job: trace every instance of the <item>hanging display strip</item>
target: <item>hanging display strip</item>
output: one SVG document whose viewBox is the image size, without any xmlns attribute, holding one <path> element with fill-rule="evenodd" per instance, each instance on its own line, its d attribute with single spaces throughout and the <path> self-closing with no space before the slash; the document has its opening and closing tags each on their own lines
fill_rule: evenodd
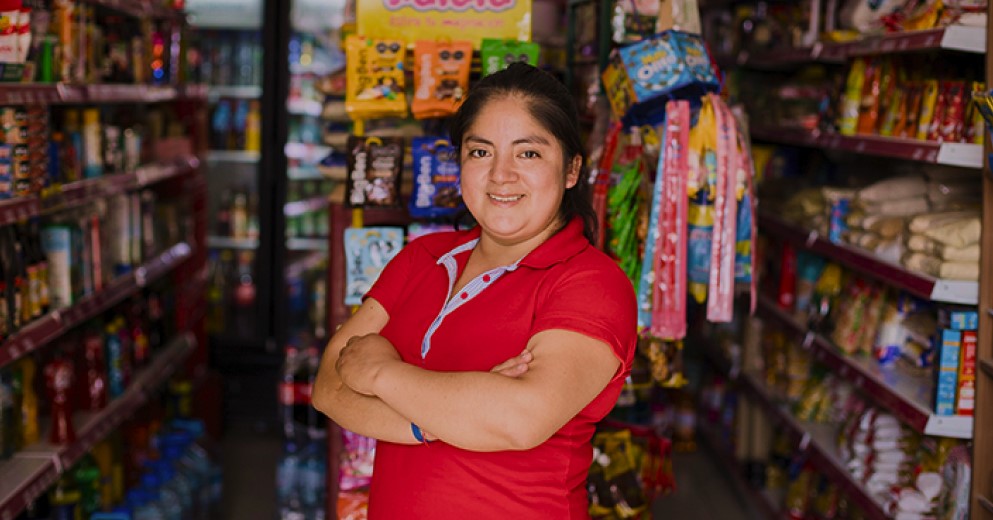
<svg viewBox="0 0 993 520">
<path fill-rule="evenodd" d="M 0 519 L 14 518 L 33 501 L 44 493 L 58 478 L 84 455 L 145 404 L 165 383 L 197 346 L 197 341 L 193 333 L 185 332 L 173 339 L 151 365 L 140 372 L 122 396 L 109 403 L 104 409 L 93 413 L 80 413 L 75 415 L 77 438 L 75 442 L 62 446 L 41 442 L 26 448 L 6 461 L 0 462 Z"/>
<path fill-rule="evenodd" d="M 856 136 L 846 136 L 834 133 L 813 133 L 805 129 L 790 127 L 766 127 L 756 126 L 751 129 L 752 139 L 783 144 L 852 152 L 861 154 L 902 159 L 932 164 L 937 164 L 980 169 L 983 165 L 982 145 L 966 143 L 947 143 L 866 135 Z"/>
<path fill-rule="evenodd" d="M 64 334 L 72 328 L 99 315 L 129 296 L 136 294 L 150 282 L 156 280 L 182 263 L 193 254 L 193 249 L 187 243 L 178 243 L 151 261 L 109 284 L 106 289 L 83 298 L 70 307 L 53 311 L 26 326 L 0 344 L 0 367 L 42 347 Z"/>
<path fill-rule="evenodd" d="M 831 369 L 833 374 L 852 385 L 877 404 L 887 409 L 902 422 L 921 434 L 971 440 L 973 431 L 973 416 L 938 416 L 933 413 L 931 405 L 934 388 L 934 381 L 930 374 L 915 374 L 895 368 L 883 372 L 872 358 L 847 356 L 828 339 L 811 331 L 778 307 L 776 303 L 767 298 L 759 297 L 758 316 L 774 319 L 789 328 L 794 334 L 803 337 L 802 347 L 811 350 L 815 360 Z"/>
<path fill-rule="evenodd" d="M 868 252 L 845 244 L 836 244 L 814 231 L 808 231 L 783 221 L 777 217 L 759 212 L 759 226 L 766 235 L 786 240 L 841 264 L 860 273 L 917 296 L 931 301 L 972 305 L 978 305 L 979 286 L 978 282 L 940 279 L 908 270 L 902 266 L 881 260 Z"/>
</svg>

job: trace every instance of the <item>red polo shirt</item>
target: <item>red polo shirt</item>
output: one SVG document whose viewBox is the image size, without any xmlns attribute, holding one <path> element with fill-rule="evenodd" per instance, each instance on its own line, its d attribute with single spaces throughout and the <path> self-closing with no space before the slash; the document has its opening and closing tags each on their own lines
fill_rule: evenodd
<svg viewBox="0 0 993 520">
<path fill-rule="evenodd" d="M 531 337 L 542 330 L 561 329 L 578 332 L 607 343 L 622 362 L 619 372 L 593 401 L 542 445 L 530 450 L 483 453 L 467 451 L 437 441 L 426 446 L 378 443 L 368 512 L 371 519 L 542 519 L 588 519 L 585 481 L 592 458 L 591 438 L 597 422 L 611 410 L 630 370 L 636 343 L 636 304 L 632 284 L 613 261 L 583 238 L 581 220 L 575 219 L 516 264 L 482 274 L 446 305 L 450 283 L 454 283 L 443 261 L 447 254 L 456 280 L 463 270 L 479 230 L 430 234 L 414 240 L 391 261 L 366 296 L 375 298 L 391 316 L 381 334 L 393 343 L 404 361 L 435 371 L 486 371 L 521 352 Z M 466 250 L 448 256 L 461 245 Z"/>
</svg>

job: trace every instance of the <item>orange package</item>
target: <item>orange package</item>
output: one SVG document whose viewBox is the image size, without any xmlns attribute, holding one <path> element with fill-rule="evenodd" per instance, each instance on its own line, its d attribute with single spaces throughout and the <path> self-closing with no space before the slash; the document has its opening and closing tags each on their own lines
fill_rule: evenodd
<svg viewBox="0 0 993 520">
<path fill-rule="evenodd" d="M 465 41 L 444 42 L 430 41 L 417 41 L 414 48 L 414 78 L 415 88 L 411 108 L 413 116 L 417 119 L 439 118 L 453 115 L 460 105 L 468 88 L 473 47 L 471 42 Z"/>
<path fill-rule="evenodd" d="M 337 508 L 337 518 L 340 520 L 367 520 L 368 510 L 368 501 L 369 497 L 367 492 L 357 491 L 342 491 L 338 493 Z"/>
</svg>

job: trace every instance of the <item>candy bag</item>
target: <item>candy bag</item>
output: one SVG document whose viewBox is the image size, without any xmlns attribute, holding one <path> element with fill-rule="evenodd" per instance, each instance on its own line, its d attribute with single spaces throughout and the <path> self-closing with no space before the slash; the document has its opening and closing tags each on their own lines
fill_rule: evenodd
<svg viewBox="0 0 993 520">
<path fill-rule="evenodd" d="M 436 218 L 454 216 L 464 207 L 461 196 L 460 185 L 460 169 L 455 149 L 447 139 L 439 137 L 415 137 L 412 141 L 413 167 L 413 190 L 408 206 L 410 215 L 415 218 Z"/>
<path fill-rule="evenodd" d="M 511 63 L 521 62 L 533 65 L 538 65 L 540 45 L 536 43 L 513 40 L 507 40 L 484 38 L 481 43 L 480 54 L 482 71 L 480 75 L 485 76 L 507 68 Z"/>
<path fill-rule="evenodd" d="M 439 118 L 453 115 L 461 103 L 469 86 L 470 68 L 473 50 L 472 43 L 467 41 L 444 42 L 428 41 L 417 41 L 414 48 L 414 91 L 411 110 L 415 119 Z"/>
<path fill-rule="evenodd" d="M 698 303 L 703 303 L 707 297 L 707 285 L 710 279 L 712 242 L 714 234 L 714 200 L 717 190 L 717 127 L 713 104 L 709 97 L 704 97 L 696 125 L 691 129 L 689 139 L 689 153 L 687 189 L 689 197 L 688 218 L 688 243 L 687 248 L 688 290 Z"/>
<path fill-rule="evenodd" d="M 403 42 L 387 40 L 373 40 L 352 35 L 346 39 L 346 91 L 345 108 L 350 117 L 357 120 L 391 117 L 406 117 L 407 111 L 404 82 L 404 66 L 405 46 Z"/>
<path fill-rule="evenodd" d="M 347 141 L 347 181 L 346 185 L 347 203 L 350 207 L 365 207 L 369 206 L 386 207 L 394 207 L 400 204 L 399 194 L 400 178 L 403 167 L 404 142 L 402 138 L 394 137 L 362 137 L 351 135 Z"/>
</svg>

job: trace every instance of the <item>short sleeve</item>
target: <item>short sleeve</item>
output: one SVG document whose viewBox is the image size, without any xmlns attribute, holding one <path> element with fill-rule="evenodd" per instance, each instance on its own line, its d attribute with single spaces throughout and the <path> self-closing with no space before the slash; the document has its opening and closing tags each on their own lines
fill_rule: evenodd
<svg viewBox="0 0 993 520">
<path fill-rule="evenodd" d="M 387 264 L 377 279 L 363 297 L 363 301 L 367 298 L 373 298 L 383 306 L 388 314 L 392 310 L 397 300 L 403 292 L 404 285 L 410 278 L 411 271 L 417 245 L 412 243 L 401 249 Z"/>
<path fill-rule="evenodd" d="M 608 344 L 622 364 L 617 376 L 628 374 L 631 367 L 637 340 L 637 327 L 636 300 L 632 284 L 615 265 L 603 265 L 602 267 L 586 269 L 564 275 L 546 288 L 538 303 L 532 334 L 551 329 L 561 329 L 580 333 Z"/>
</svg>

